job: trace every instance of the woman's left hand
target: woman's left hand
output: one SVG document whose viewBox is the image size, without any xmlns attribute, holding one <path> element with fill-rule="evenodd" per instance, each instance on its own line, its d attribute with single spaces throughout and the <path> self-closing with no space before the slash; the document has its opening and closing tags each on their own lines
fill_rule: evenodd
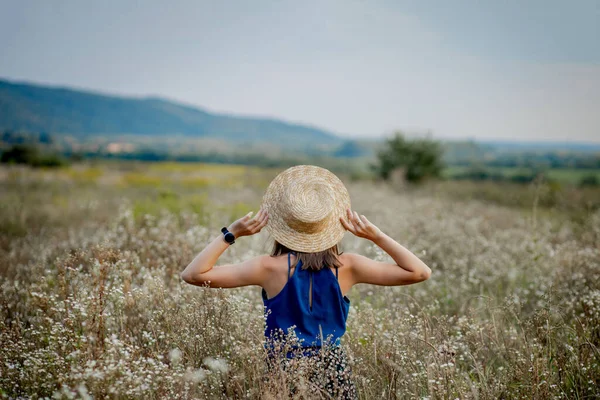
<svg viewBox="0 0 600 400">
<path fill-rule="evenodd" d="M 249 236 L 257 233 L 267 224 L 268 218 L 267 212 L 261 208 L 254 218 L 251 218 L 252 212 L 249 213 L 245 216 L 237 220 L 230 225 L 227 229 L 237 238 L 243 236 Z"/>
</svg>

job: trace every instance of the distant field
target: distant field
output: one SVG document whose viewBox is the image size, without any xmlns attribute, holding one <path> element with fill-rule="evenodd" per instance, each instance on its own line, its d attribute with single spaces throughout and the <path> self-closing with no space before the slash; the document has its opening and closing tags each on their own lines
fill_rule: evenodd
<svg viewBox="0 0 600 400">
<path fill-rule="evenodd" d="M 550 179 L 563 183 L 578 184 L 583 177 L 594 175 L 600 180 L 600 170 L 573 169 L 573 168 L 564 168 L 559 169 L 550 169 L 545 172 Z M 503 167 L 484 167 L 483 169 L 491 174 L 500 174 L 508 178 L 509 177 L 519 175 L 527 175 L 531 173 L 531 169 L 525 168 Z M 443 177 L 452 178 L 468 172 L 471 167 L 465 166 L 451 166 L 443 170 Z"/>
</svg>

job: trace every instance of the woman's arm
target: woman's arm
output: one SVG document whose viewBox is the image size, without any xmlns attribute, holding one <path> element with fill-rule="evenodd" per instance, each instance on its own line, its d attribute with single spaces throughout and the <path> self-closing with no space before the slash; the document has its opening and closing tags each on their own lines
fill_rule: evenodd
<svg viewBox="0 0 600 400">
<path fill-rule="evenodd" d="M 431 274 L 430 268 L 414 254 L 384 233 L 367 219 L 364 215 L 359 216 L 357 212 L 353 212 L 347 209 L 349 223 L 344 218 L 340 219 L 345 228 L 355 235 L 372 241 L 393 258 L 397 265 L 372 260 L 366 257 L 355 254 L 349 254 L 347 258 L 349 261 L 354 283 L 368 283 L 387 286 L 404 285 L 420 282 L 429 278 Z"/>
<path fill-rule="evenodd" d="M 261 257 L 256 257 L 241 263 L 214 267 L 214 265 L 222 254 L 230 245 L 223 240 L 223 235 L 218 235 L 194 258 L 181 274 L 181 278 L 188 283 L 196 285 L 203 285 L 207 283 L 212 287 L 235 287 L 260 284 L 264 281 L 265 273 Z M 250 213 L 231 224 L 228 229 L 236 238 L 252 235 L 259 232 L 266 224 L 268 220 L 268 214 L 261 209 L 252 220 Z"/>
</svg>

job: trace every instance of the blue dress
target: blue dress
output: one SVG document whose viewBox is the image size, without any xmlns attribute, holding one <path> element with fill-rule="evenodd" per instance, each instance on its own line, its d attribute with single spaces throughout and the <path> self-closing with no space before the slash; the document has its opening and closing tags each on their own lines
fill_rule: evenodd
<svg viewBox="0 0 600 400">
<path fill-rule="evenodd" d="M 266 290 L 262 289 L 262 297 L 265 308 L 266 321 L 265 328 L 265 348 L 267 352 L 267 365 L 269 373 L 266 377 L 267 382 L 274 370 L 281 368 L 295 375 L 298 371 L 287 362 L 300 354 L 305 359 L 318 359 L 321 367 L 312 373 L 309 378 L 313 383 L 320 382 L 333 398 L 348 399 L 358 399 L 357 390 L 352 378 L 352 369 L 349 364 L 345 352 L 340 345 L 340 339 L 345 333 L 350 300 L 342 294 L 338 281 L 338 269 L 334 275 L 328 266 L 316 271 L 302 269 L 302 262 L 298 262 L 291 278 L 290 252 L 288 254 L 288 281 L 282 290 L 271 299 L 267 298 Z M 300 344 L 287 344 L 292 350 L 286 352 L 284 357 L 278 357 L 279 353 L 274 351 L 273 338 L 286 340 L 289 329 L 300 340 Z M 289 392 L 293 394 L 298 390 L 292 385 Z M 327 345 L 325 352 L 323 345 Z"/>
<path fill-rule="evenodd" d="M 325 266 L 320 270 L 302 269 L 301 260 L 297 264 L 294 272 L 290 278 L 291 267 L 290 256 L 288 252 L 288 281 L 282 290 L 272 298 L 267 298 L 266 290 L 262 289 L 262 297 L 265 308 L 266 320 L 265 328 L 266 348 L 270 345 L 272 339 L 288 332 L 288 328 L 293 328 L 294 333 L 300 341 L 300 346 L 291 345 L 295 348 L 300 347 L 308 351 L 325 345 L 340 346 L 340 339 L 346 331 L 346 324 L 350 303 L 348 297 L 343 295 L 337 278 L 338 274 L 337 267 L 335 275 L 329 267 Z"/>
</svg>

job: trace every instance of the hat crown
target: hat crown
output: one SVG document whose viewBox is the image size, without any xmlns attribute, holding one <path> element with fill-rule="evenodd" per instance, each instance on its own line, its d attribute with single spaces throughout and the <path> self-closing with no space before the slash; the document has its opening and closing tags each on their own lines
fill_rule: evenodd
<svg viewBox="0 0 600 400">
<path fill-rule="evenodd" d="M 296 185 L 292 184 L 287 187 L 283 198 L 284 208 L 286 212 L 282 217 L 290 227 L 296 231 L 310 234 L 321 231 L 327 223 L 328 219 L 334 208 L 334 194 L 329 184 L 326 182 L 316 180 L 303 184 L 302 190 L 295 190 Z"/>
<path fill-rule="evenodd" d="M 299 165 L 290 168 L 278 174 L 270 183 L 263 197 L 262 207 L 268 212 L 269 218 L 266 228 L 275 240 L 292 250 L 310 253 L 322 251 L 330 248 L 339 242 L 345 233 L 345 229 L 340 221 L 346 214 L 346 209 L 351 207 L 349 194 L 341 180 L 331 172 L 321 167 L 308 165 Z"/>
</svg>

